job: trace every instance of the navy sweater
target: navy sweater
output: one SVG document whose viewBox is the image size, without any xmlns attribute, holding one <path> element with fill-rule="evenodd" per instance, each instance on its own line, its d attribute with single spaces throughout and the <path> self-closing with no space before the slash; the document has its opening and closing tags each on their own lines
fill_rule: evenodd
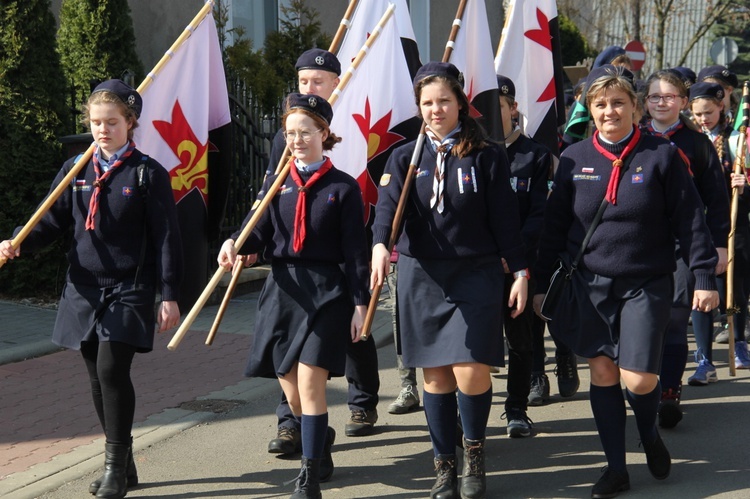
<svg viewBox="0 0 750 499">
<path fill-rule="evenodd" d="M 617 205 L 608 205 L 587 247 L 580 265 L 599 275 L 610 277 L 629 276 L 636 277 L 672 273 L 676 268 L 674 256 L 676 236 L 684 256 L 696 278 L 696 290 L 716 290 L 714 271 L 718 259 L 705 220 L 702 203 L 686 167 L 675 146 L 662 139 L 643 134 L 621 179 L 617 195 Z M 556 174 L 552 191 L 545 208 L 545 224 L 541 239 L 537 271 L 540 282 L 548 282 L 559 255 L 565 252 L 573 258 L 578 252 L 581 244 L 605 194 L 613 163 L 596 150 L 591 138 L 570 146 L 564 151 Z"/>
<path fill-rule="evenodd" d="M 72 226 L 74 235 L 68 254 L 69 267 L 67 279 L 70 283 L 99 287 L 109 287 L 133 280 L 138 265 L 145 231 L 147 231 L 147 247 L 141 283 L 158 286 L 164 301 L 178 300 L 183 269 L 182 250 L 176 209 L 168 173 L 158 162 L 150 158 L 146 161 L 149 177 L 147 200 L 143 198 L 138 186 L 137 168 L 142 162 L 143 154 L 136 149 L 124 163 L 110 174 L 100 196 L 95 231 L 86 230 L 85 225 L 90 199 L 94 191 L 93 184 L 96 178 L 92 160 L 83 169 L 21 245 L 22 251 L 34 252 L 63 234 Z M 75 157 L 65 162 L 52 184 L 52 188 L 57 186 L 75 163 Z"/>
<path fill-rule="evenodd" d="M 543 223 L 544 208 L 548 194 L 548 180 L 552 163 L 551 154 L 546 147 L 523 135 L 519 135 L 517 139 L 510 144 L 506 148 L 510 163 L 511 184 L 516 193 L 519 209 L 523 241 L 527 251 L 526 257 L 530 267 L 536 259 L 536 254 Z"/>
<path fill-rule="evenodd" d="M 417 258 L 434 259 L 472 258 L 497 254 L 505 258 L 512 273 L 526 268 L 525 250 L 521 236 L 518 203 L 510 185 L 509 168 L 505 154 L 497 145 L 492 144 L 463 158 L 449 155 L 445 164 L 445 186 L 444 209 L 442 214 L 429 206 L 433 190 L 433 179 L 437 156 L 431 145 L 425 141 L 415 179 L 405 208 L 403 231 L 397 243 L 399 253 Z M 387 163 L 380 184 L 373 231 L 373 244 L 382 243 L 387 245 L 397 204 L 415 145 L 413 141 L 394 150 Z"/>
<path fill-rule="evenodd" d="M 368 278 L 368 256 L 361 191 L 356 181 L 349 175 L 333 167 L 313 184 L 307 193 L 307 215 L 306 236 L 302 250 L 298 254 L 293 251 L 293 230 L 298 190 L 291 176 L 287 178 L 268 208 L 261 217 L 245 243 L 239 250 L 242 255 L 264 251 L 267 258 L 338 264 L 344 264 L 344 269 L 355 305 L 366 305 L 369 301 Z M 263 199 L 270 186 L 276 179 L 278 175 L 269 175 L 258 197 L 259 201 Z M 241 226 L 246 226 L 256 210 L 252 209 Z M 242 229 L 231 236 L 236 240 Z M 311 175 L 300 174 L 304 180 Z"/>
<path fill-rule="evenodd" d="M 729 197 L 727 191 L 727 181 L 724 177 L 721 164 L 715 149 L 709 138 L 704 134 L 683 126 L 668 139 L 682 151 L 690 161 L 690 168 L 694 176 L 694 182 L 705 208 L 706 220 L 715 247 L 727 248 L 727 240 L 730 229 L 730 212 Z"/>
</svg>

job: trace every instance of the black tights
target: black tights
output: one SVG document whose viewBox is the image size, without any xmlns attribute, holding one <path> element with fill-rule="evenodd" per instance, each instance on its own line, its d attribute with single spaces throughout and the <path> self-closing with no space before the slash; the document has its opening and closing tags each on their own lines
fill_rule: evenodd
<svg viewBox="0 0 750 499">
<path fill-rule="evenodd" d="M 85 341 L 81 344 L 81 351 L 89 376 L 94 406 L 104 431 L 107 443 L 124 444 L 130 444 L 135 407 L 135 392 L 130 376 L 131 365 L 136 351 L 134 346 L 119 342 L 109 342 Z"/>
</svg>

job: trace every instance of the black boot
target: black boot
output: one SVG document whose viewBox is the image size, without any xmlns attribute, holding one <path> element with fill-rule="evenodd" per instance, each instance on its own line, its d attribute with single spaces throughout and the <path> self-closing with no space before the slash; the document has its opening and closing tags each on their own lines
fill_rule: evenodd
<svg viewBox="0 0 750 499">
<path fill-rule="evenodd" d="M 321 459 L 309 459 L 303 456 L 301 470 L 296 480 L 294 493 L 290 497 L 290 499 L 322 499 L 319 480 Z"/>
<path fill-rule="evenodd" d="M 485 497 L 486 489 L 485 466 L 485 458 L 484 453 L 485 439 L 477 440 L 464 439 L 464 462 L 461 485 L 461 499 L 479 499 Z"/>
<path fill-rule="evenodd" d="M 96 494 L 97 498 L 120 499 L 125 497 L 127 490 L 127 465 L 130 446 L 126 444 L 115 444 L 105 443 L 105 472 L 102 478 L 100 486 Z"/>
<path fill-rule="evenodd" d="M 320 466 L 320 482 L 326 482 L 331 479 L 334 469 L 334 463 L 332 457 L 332 446 L 335 440 L 336 433 L 333 427 L 328 427 L 327 432 L 323 455 Z"/>
<path fill-rule="evenodd" d="M 132 437 L 131 440 L 131 444 L 129 450 L 126 476 L 127 478 L 127 488 L 130 489 L 135 487 L 139 484 L 137 470 L 134 461 L 132 449 Z M 101 476 L 89 485 L 89 494 L 96 495 L 101 485 L 103 476 Z"/>
<path fill-rule="evenodd" d="M 434 460 L 436 475 L 436 481 L 430 492 L 430 499 L 458 499 L 456 459 L 455 455 L 441 455 L 437 456 Z"/>
</svg>

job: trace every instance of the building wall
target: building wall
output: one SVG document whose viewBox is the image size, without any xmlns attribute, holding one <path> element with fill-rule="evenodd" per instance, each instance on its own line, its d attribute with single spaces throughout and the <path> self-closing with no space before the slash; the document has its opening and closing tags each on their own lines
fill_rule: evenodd
<svg viewBox="0 0 750 499">
<path fill-rule="evenodd" d="M 155 65 L 204 4 L 204 0 L 129 0 L 136 39 L 136 49 L 147 71 Z M 422 60 L 441 60 L 458 4 L 458 0 L 406 0 L 413 5 L 414 12 L 427 12 L 429 23 L 421 29 L 426 23 L 418 21 L 414 22 Z M 334 36 L 350 0 L 316 0 L 307 3 L 318 11 L 322 30 Z M 485 0 L 494 52 L 497 48 L 503 24 L 503 9 L 501 0 Z M 269 0 L 221 0 L 234 2 L 242 12 L 242 3 L 263 1 L 267 5 Z M 52 0 L 52 12 L 58 16 L 62 0 Z M 254 20 L 241 18 L 238 22 L 247 26 L 254 24 Z M 256 40 L 255 49 L 262 48 L 262 44 Z"/>
</svg>

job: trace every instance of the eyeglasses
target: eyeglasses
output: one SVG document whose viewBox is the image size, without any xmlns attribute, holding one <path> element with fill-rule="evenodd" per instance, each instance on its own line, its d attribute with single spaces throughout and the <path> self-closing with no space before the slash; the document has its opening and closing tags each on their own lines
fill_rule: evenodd
<svg viewBox="0 0 750 499">
<path fill-rule="evenodd" d="M 682 97 L 684 96 L 673 94 L 651 94 L 646 97 L 649 103 L 658 104 L 662 99 L 666 103 L 673 103 L 677 97 Z"/>
<path fill-rule="evenodd" d="M 322 131 L 322 129 L 318 129 L 313 131 L 305 130 L 296 131 L 290 130 L 286 130 L 282 132 L 284 137 L 287 142 L 296 140 L 299 136 L 304 142 L 309 142 L 315 134 Z"/>
</svg>

